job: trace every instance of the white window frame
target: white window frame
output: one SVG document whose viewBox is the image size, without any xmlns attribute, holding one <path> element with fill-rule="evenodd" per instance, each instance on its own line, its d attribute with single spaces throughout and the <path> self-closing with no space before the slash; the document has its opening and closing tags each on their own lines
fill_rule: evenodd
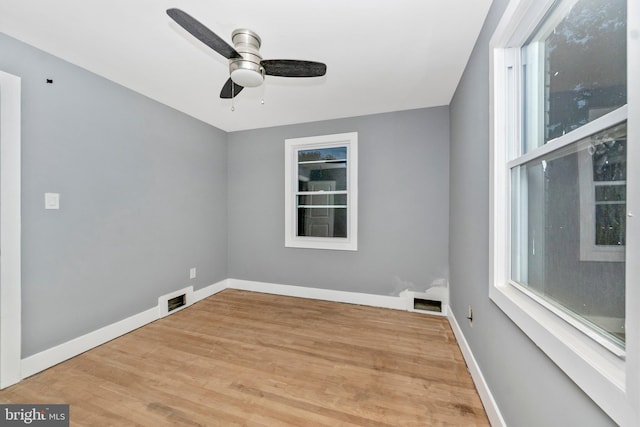
<svg viewBox="0 0 640 427">
<path fill-rule="evenodd" d="M 21 378 L 21 232 L 21 78 L 17 76 L 0 71 L 0 237 L 0 304 L 0 390 L 18 382 Z"/>
<path fill-rule="evenodd" d="M 509 214 L 510 208 L 509 141 L 519 137 L 521 128 L 519 108 L 520 102 L 518 86 L 519 51 L 553 5 L 555 0 L 511 0 L 490 42 L 490 90 L 491 134 L 490 171 L 491 175 L 490 196 L 490 271 L 489 296 L 535 343 L 555 363 L 598 405 L 617 423 L 623 426 L 640 426 L 640 335 L 640 248 L 640 121 L 640 82 L 634 78 L 628 78 L 628 103 L 626 108 L 617 112 L 625 117 L 601 117 L 614 123 L 627 119 L 627 169 L 627 229 L 625 274 L 626 278 L 626 345 L 624 351 L 609 346 L 558 310 L 554 310 L 544 301 L 511 281 L 509 272 L 511 219 Z M 640 72 L 640 2 L 632 0 L 627 2 L 627 24 L 628 76 L 637 76 Z M 588 124 L 576 130 L 589 135 L 595 126 Z"/>
<path fill-rule="evenodd" d="M 358 209 L 358 132 L 345 133 L 289 139 L 285 139 L 285 247 L 319 249 L 358 251 L 358 229 L 357 225 Z M 347 238 L 297 236 L 298 160 L 298 151 L 303 150 L 329 148 L 346 146 L 347 150 Z"/>
</svg>

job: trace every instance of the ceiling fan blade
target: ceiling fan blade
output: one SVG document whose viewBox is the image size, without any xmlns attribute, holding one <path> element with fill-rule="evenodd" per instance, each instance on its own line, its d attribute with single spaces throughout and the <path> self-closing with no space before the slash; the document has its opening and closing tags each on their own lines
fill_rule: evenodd
<svg viewBox="0 0 640 427">
<path fill-rule="evenodd" d="M 174 8 L 169 8 L 166 12 L 175 22 L 199 40 L 227 59 L 236 58 L 241 58 L 241 55 L 232 47 L 221 38 L 201 23 L 180 9 Z"/>
<path fill-rule="evenodd" d="M 244 87 L 236 84 L 229 78 L 224 85 L 220 93 L 220 98 L 227 99 L 232 98 L 236 96 L 241 92 Z"/>
<path fill-rule="evenodd" d="M 286 77 L 317 77 L 325 75 L 326 71 L 326 65 L 322 63 L 310 61 L 274 59 L 276 60 L 263 60 L 261 63 L 267 75 Z"/>
</svg>

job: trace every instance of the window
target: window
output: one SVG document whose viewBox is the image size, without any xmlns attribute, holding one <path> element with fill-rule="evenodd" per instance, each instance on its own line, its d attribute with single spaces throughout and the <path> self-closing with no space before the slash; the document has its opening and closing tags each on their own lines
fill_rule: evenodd
<svg viewBox="0 0 640 427">
<path fill-rule="evenodd" d="M 628 27 L 638 24 L 627 10 L 627 0 L 512 0 L 491 41 L 492 105 L 491 273 L 490 298 L 597 403 L 619 424 L 637 423 L 633 400 L 626 390 L 638 388 L 638 336 L 637 267 L 627 262 L 637 250 L 639 235 L 629 208 L 640 201 L 631 188 L 633 165 L 640 160 L 630 119 L 637 106 L 628 102 L 627 97 L 635 83 L 628 81 L 627 73 L 638 72 L 638 43 L 629 36 Z M 636 51 L 627 47 L 636 42 Z"/>
<path fill-rule="evenodd" d="M 578 159 L 579 175 L 580 209 L 580 261 L 595 261 L 624 262 L 626 233 L 626 148 L 627 144 L 626 126 L 620 128 L 618 134 L 608 135 L 605 140 L 597 144 L 592 144 L 585 150 L 581 151 Z"/>
<path fill-rule="evenodd" d="M 624 254 L 626 207 L 626 106 L 627 102 L 626 47 L 626 0 L 566 0 L 555 3 L 522 48 L 513 48 L 512 55 L 520 55 L 520 62 L 511 64 L 514 81 L 521 81 L 506 97 L 516 97 L 521 93 L 521 136 L 505 142 L 512 146 L 508 162 L 511 178 L 511 214 L 513 230 L 511 238 L 511 281 L 540 297 L 546 302 L 610 343 L 624 349 L 625 283 Z"/>
<path fill-rule="evenodd" d="M 590 235 L 594 236 L 596 246 L 617 246 L 624 247 L 625 237 L 625 226 L 626 172 L 626 128 L 619 137 L 612 138 L 605 143 L 591 146 L 593 153 L 589 152 L 592 159 L 591 166 L 593 188 L 595 197 L 592 201 L 595 206 L 595 228 Z"/>
<path fill-rule="evenodd" d="M 357 250 L 357 133 L 341 134 L 291 139 L 285 140 L 285 247 L 347 250 Z"/>
</svg>

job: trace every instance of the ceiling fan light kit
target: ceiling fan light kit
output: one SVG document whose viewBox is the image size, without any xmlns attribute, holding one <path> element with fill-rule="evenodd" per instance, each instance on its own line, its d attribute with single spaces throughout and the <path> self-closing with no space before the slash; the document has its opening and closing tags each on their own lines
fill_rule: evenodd
<svg viewBox="0 0 640 427">
<path fill-rule="evenodd" d="M 261 64 L 262 58 L 259 52 L 261 41 L 260 37 L 253 31 L 246 29 L 238 29 L 232 32 L 232 41 L 236 50 L 243 58 L 233 58 L 229 59 L 229 66 L 230 76 L 233 82 L 237 85 L 245 87 L 256 87 L 261 85 L 264 80 L 264 69 Z"/>
<path fill-rule="evenodd" d="M 231 71 L 231 78 L 233 82 L 237 85 L 244 87 L 255 87 L 259 86 L 263 83 L 264 79 L 263 75 L 260 71 L 246 68 L 236 68 Z M 229 67 L 233 68 L 234 64 Z"/>
<path fill-rule="evenodd" d="M 224 85 L 220 93 L 220 98 L 232 98 L 239 94 L 244 87 L 258 87 L 264 82 L 265 75 L 284 77 L 319 77 L 326 74 L 326 65 L 319 62 L 296 60 L 263 60 L 260 54 L 261 38 L 254 32 L 247 29 L 238 29 L 232 32 L 233 47 L 194 18 L 179 9 L 173 8 L 167 10 L 167 14 L 179 25 L 209 47 L 229 60 L 229 67 L 230 77 Z"/>
</svg>

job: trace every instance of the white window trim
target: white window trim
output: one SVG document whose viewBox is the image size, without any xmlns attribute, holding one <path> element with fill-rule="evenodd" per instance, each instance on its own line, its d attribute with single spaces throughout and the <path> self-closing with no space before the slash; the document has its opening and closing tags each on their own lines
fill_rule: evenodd
<svg viewBox="0 0 640 427">
<path fill-rule="evenodd" d="M 21 201 L 21 78 L 4 72 L 0 71 L 0 237 L 0 251 L 2 255 L 0 259 L 0 389 L 13 385 L 21 379 Z"/>
<path fill-rule="evenodd" d="M 554 0 L 511 0 L 490 42 L 490 86 L 491 136 L 490 169 L 491 173 L 490 198 L 490 297 L 535 343 L 555 363 L 597 404 L 617 423 L 623 426 L 640 425 L 640 346 L 640 262 L 626 262 L 626 351 L 616 354 L 546 307 L 524 290 L 509 281 L 509 196 L 507 192 L 509 185 L 506 164 L 509 133 L 520 131 L 507 126 L 507 121 L 514 118 L 513 104 L 509 105 L 506 95 L 509 85 L 513 85 L 513 76 L 508 67 L 512 54 L 509 48 L 522 46 L 553 4 Z M 640 116 L 640 83 L 638 79 L 628 78 L 628 110 L 627 137 L 629 142 L 627 152 L 627 195 L 640 195 L 640 124 L 636 118 Z M 628 35 L 627 39 L 628 59 L 628 76 L 637 76 L 640 72 L 640 2 L 628 0 Z M 640 197 L 627 197 L 627 260 L 640 260 Z"/>
<path fill-rule="evenodd" d="M 346 133 L 289 139 L 285 139 L 285 247 L 358 251 L 358 229 L 357 225 L 358 209 L 358 132 Z M 297 236 L 297 218 L 296 195 L 298 182 L 297 159 L 297 150 L 302 149 L 337 147 L 347 146 L 347 238 L 330 237 L 332 238 Z"/>
</svg>

